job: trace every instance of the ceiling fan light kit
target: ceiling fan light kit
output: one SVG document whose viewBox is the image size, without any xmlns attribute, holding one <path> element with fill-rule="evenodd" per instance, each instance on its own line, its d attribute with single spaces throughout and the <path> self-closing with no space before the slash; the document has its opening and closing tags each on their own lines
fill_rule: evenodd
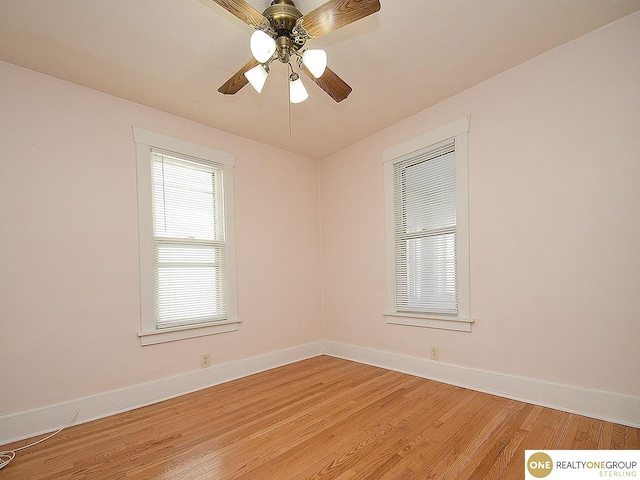
<svg viewBox="0 0 640 480">
<path fill-rule="evenodd" d="M 297 73 L 293 72 L 289 78 L 289 86 L 290 102 L 294 104 L 303 102 L 309 97 L 308 93 L 302 81 Z"/>
<path fill-rule="evenodd" d="M 298 73 L 294 72 L 291 63 L 292 56 L 297 59 L 297 67 L 338 103 L 346 99 L 353 89 L 327 66 L 327 55 L 324 50 L 303 48 L 307 40 L 317 38 L 374 13 L 380 10 L 380 0 L 330 0 L 319 7 L 304 15 L 296 8 L 292 0 L 274 0 L 268 8 L 261 14 L 245 0 L 212 0 L 216 3 L 255 29 L 250 40 L 250 49 L 254 58 L 243 67 L 218 89 L 219 93 L 233 95 L 249 82 L 259 94 L 267 79 L 270 64 L 277 59 L 282 63 L 288 64 L 291 71 L 289 78 L 290 103 L 300 103 L 308 98 L 308 94 Z"/>
<path fill-rule="evenodd" d="M 254 89 L 260 94 L 263 88 L 267 78 L 269 71 L 269 67 L 259 64 L 246 72 L 244 74 L 247 79 Z"/>
<path fill-rule="evenodd" d="M 313 75 L 315 78 L 319 78 L 323 75 L 325 70 L 327 66 L 327 53 L 323 50 L 317 49 L 312 50 L 306 50 L 303 52 L 301 60 Z"/>
<path fill-rule="evenodd" d="M 257 61 L 261 63 L 265 63 L 272 57 L 276 50 L 276 43 L 274 39 L 262 30 L 256 30 L 252 35 L 250 41 L 250 49 L 252 54 Z"/>
</svg>

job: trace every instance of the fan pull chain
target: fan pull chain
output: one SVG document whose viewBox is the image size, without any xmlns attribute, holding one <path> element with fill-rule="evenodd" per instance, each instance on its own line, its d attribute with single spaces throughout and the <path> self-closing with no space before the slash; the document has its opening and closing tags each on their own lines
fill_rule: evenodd
<svg viewBox="0 0 640 480">
<path fill-rule="evenodd" d="M 291 91 L 291 81 L 287 78 L 288 92 L 287 98 L 288 110 L 289 132 L 289 139 L 292 140 L 292 128 L 291 107 L 291 103 L 290 99 Z M 290 63 L 289 62 L 289 67 L 291 71 L 291 73 L 293 73 L 293 69 Z"/>
<path fill-rule="evenodd" d="M 288 112 L 289 132 L 289 139 L 292 140 L 292 127 L 291 108 L 291 102 L 289 101 L 287 101 L 288 107 Z M 289 88 L 290 90 L 290 85 Z"/>
</svg>

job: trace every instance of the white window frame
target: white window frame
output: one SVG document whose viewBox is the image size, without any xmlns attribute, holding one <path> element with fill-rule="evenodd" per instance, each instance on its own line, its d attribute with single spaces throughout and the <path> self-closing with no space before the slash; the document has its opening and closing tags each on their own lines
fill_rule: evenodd
<svg viewBox="0 0 640 480">
<path fill-rule="evenodd" d="M 234 204 L 234 177 L 235 155 L 165 135 L 133 127 L 133 133 L 136 150 L 138 205 L 141 315 L 141 330 L 137 333 L 143 346 L 239 330 L 239 321 L 237 311 L 236 260 Z M 155 264 L 153 225 L 152 193 L 153 183 L 151 153 L 152 148 L 159 149 L 201 159 L 219 164 L 223 169 L 224 187 L 225 243 L 228 305 L 228 314 L 226 319 L 205 323 L 157 329 L 156 280 L 157 274 Z"/>
<path fill-rule="evenodd" d="M 469 117 L 467 116 L 383 151 L 382 156 L 384 169 L 385 207 L 386 267 L 386 311 L 384 315 L 388 324 L 407 325 L 470 332 L 473 321 L 470 311 L 469 239 L 468 162 L 468 145 Z M 458 312 L 456 316 L 409 313 L 398 312 L 396 308 L 396 269 L 395 258 L 394 199 L 393 166 L 409 154 L 419 151 L 451 139 L 455 140 L 456 196 L 456 265 L 458 296 Z"/>
</svg>

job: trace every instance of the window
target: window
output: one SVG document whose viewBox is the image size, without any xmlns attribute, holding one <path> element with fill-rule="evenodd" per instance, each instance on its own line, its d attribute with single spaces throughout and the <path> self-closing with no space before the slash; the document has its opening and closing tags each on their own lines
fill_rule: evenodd
<svg viewBox="0 0 640 480">
<path fill-rule="evenodd" d="M 469 310 L 468 182 L 467 137 L 469 122 L 467 117 L 384 151 L 386 247 L 387 269 L 387 310 L 385 314 L 388 323 L 468 331 L 472 322 Z"/>
<path fill-rule="evenodd" d="M 238 326 L 235 285 L 235 253 L 233 207 L 233 175 L 234 157 L 230 154 L 140 129 L 134 127 L 134 137 L 137 147 L 137 159 L 142 329 L 139 333 L 142 345 L 152 344 L 237 330 Z"/>
</svg>

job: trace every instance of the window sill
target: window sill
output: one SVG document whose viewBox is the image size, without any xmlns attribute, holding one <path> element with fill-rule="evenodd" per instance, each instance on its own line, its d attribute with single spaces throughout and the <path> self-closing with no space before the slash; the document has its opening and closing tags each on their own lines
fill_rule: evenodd
<svg viewBox="0 0 640 480">
<path fill-rule="evenodd" d="M 467 332 L 471 332 L 471 325 L 476 320 L 469 318 L 452 317 L 432 315 L 426 315 L 403 313 L 390 313 L 386 312 L 384 315 L 388 324 L 414 326 Z"/>
<path fill-rule="evenodd" d="M 138 332 L 142 346 L 151 345 L 179 340 L 188 338 L 192 338 L 229 332 L 239 330 L 239 320 L 225 320 L 212 323 L 196 325 L 192 325 L 181 327 L 167 328 L 159 330 L 145 331 Z"/>
</svg>

